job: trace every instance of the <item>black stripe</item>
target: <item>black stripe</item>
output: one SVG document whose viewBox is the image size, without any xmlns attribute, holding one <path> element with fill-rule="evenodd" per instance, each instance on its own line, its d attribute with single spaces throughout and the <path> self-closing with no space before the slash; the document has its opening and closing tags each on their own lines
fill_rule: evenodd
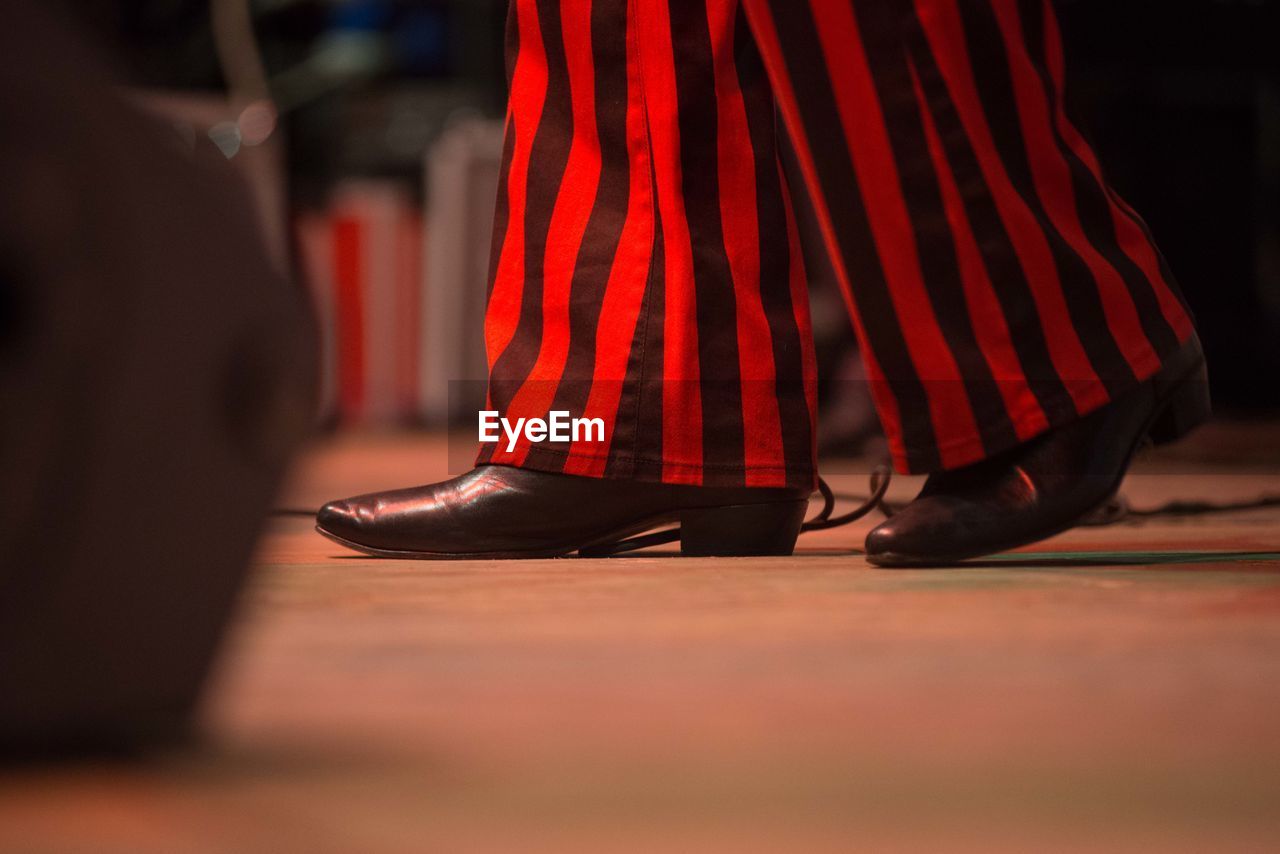
<svg viewBox="0 0 1280 854">
<path fill-rule="evenodd" d="M 627 375 L 605 472 L 606 477 L 658 481 L 662 480 L 663 438 L 664 314 L 665 294 L 665 258 L 661 216 L 657 201 L 656 176 L 651 169 L 651 191 L 654 232 L 649 274 L 628 360 Z"/>
<path fill-rule="evenodd" d="M 910 214 L 921 272 L 937 322 L 957 365 L 984 446 L 988 454 L 1016 445 L 1018 438 L 996 382 L 977 340 L 959 272 L 957 252 L 928 145 L 903 44 L 902 15 L 898 10 L 871 3 L 854 4 L 864 47 L 899 173 L 900 190 Z"/>
<path fill-rule="evenodd" d="M 705 4 L 685 0 L 669 0 L 669 10 L 677 92 L 683 198 L 692 250 L 701 398 L 703 463 L 711 470 L 741 468 L 744 463 L 744 434 L 734 287 L 725 247 L 721 217 L 718 157 L 718 120 L 713 49 Z"/>
<path fill-rule="evenodd" d="M 496 201 L 487 290 L 487 294 L 491 295 L 497 274 L 498 264 L 508 228 L 510 211 L 509 198 L 509 174 L 514 151 L 515 129 L 508 113 L 504 136 L 503 150 Z M 515 0 L 511 1 L 508 10 L 505 34 L 505 51 L 508 99 L 512 88 L 519 50 L 519 32 Z"/>
<path fill-rule="evenodd" d="M 1134 374 L 1109 329 L 1098 286 L 1087 265 L 1057 229 L 1048 215 L 1044 201 L 1036 191 L 1020 120 L 1003 37 L 988 1 L 956 3 L 960 12 L 974 79 L 992 137 L 1014 187 L 1029 207 L 1049 243 L 1057 271 L 1061 290 L 1075 331 L 1098 377 L 1113 397 L 1130 387 Z"/>
<path fill-rule="evenodd" d="M 517 16 L 517 6 L 518 0 L 510 0 L 505 26 L 505 39 L 504 50 L 507 91 L 509 97 L 513 81 L 520 48 L 519 32 Z"/>
<path fill-rule="evenodd" d="M 509 225 L 510 210 L 509 197 L 509 174 L 514 151 L 515 133 L 513 123 L 508 122 L 504 136 L 503 152 L 495 208 L 487 288 L 487 295 L 491 296 L 497 275 L 502 251 Z"/>
<path fill-rule="evenodd" d="M 789 484 L 805 489 L 812 488 L 812 449 L 815 437 L 804 385 L 803 347 L 791 293 L 791 250 L 787 224 L 786 201 L 779 171 L 774 103 L 764 64 L 749 31 L 744 12 L 739 7 L 735 39 L 735 67 L 744 100 L 749 135 L 755 163 L 760 253 L 760 294 L 770 329 L 784 463 Z"/>
<path fill-rule="evenodd" d="M 788 73 L 792 81 L 801 118 L 853 293 L 853 297 L 869 344 L 898 405 L 909 468 L 913 471 L 934 471 L 941 467 L 926 392 L 916 373 L 890 297 L 855 176 L 848 141 L 839 122 L 835 96 L 824 60 L 815 54 L 821 43 L 807 2 L 773 0 L 769 3 Z"/>
<path fill-rule="evenodd" d="M 492 402 L 497 409 L 505 411 L 535 364 L 541 341 L 543 320 L 542 307 L 545 252 L 551 218 L 565 172 L 573 136 L 573 120 L 567 67 L 558 4 L 555 0 L 538 0 L 539 18 L 548 70 L 548 82 L 545 103 L 531 151 L 527 180 L 525 223 L 525 272 L 519 319 L 514 336 L 491 370 L 489 390 Z"/>
</svg>

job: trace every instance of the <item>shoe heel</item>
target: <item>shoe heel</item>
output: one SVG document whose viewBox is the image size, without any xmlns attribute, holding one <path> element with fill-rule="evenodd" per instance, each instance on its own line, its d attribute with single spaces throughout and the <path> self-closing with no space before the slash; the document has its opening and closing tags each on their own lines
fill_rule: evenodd
<svg viewBox="0 0 1280 854">
<path fill-rule="evenodd" d="M 792 553 L 809 505 L 806 500 L 716 507 L 684 511 L 680 518 L 680 537 L 682 554 L 686 556 L 786 556 Z"/>
<path fill-rule="evenodd" d="M 1212 409 L 1206 367 L 1203 363 L 1173 391 L 1149 429 L 1148 435 L 1155 446 L 1173 443 L 1210 419 Z"/>
</svg>

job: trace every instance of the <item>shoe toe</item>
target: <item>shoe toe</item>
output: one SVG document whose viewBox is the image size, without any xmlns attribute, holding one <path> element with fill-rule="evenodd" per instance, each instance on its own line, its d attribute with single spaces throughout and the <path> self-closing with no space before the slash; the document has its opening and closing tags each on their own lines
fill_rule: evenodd
<svg viewBox="0 0 1280 854">
<path fill-rule="evenodd" d="M 869 557 L 891 552 L 897 539 L 897 532 L 891 522 L 886 522 L 873 529 L 867 534 L 865 542 L 865 551 Z"/>
<path fill-rule="evenodd" d="M 869 532 L 866 538 L 865 549 L 868 561 L 879 566 L 926 566 L 938 564 L 954 544 L 955 536 L 963 526 L 957 525 L 951 508 L 938 506 L 936 500 L 918 499 Z"/>
<path fill-rule="evenodd" d="M 349 538 L 360 530 L 360 514 L 357 507 L 350 500 L 339 500 L 325 504 L 318 512 L 316 518 L 316 526 L 326 532 L 340 537 Z"/>
<path fill-rule="evenodd" d="M 889 520 L 878 526 L 868 533 L 865 542 L 865 553 L 871 563 L 883 566 L 895 565 L 901 562 L 905 554 L 909 554 L 909 537 L 904 537 L 900 526 Z"/>
</svg>

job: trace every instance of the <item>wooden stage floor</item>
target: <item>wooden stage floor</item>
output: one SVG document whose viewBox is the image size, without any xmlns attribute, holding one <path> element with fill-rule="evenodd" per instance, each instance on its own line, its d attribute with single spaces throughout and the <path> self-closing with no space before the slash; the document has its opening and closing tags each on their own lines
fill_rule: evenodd
<svg viewBox="0 0 1280 854">
<path fill-rule="evenodd" d="M 382 561 L 345 554 L 296 516 L 274 519 L 207 703 L 207 745 L 141 762 L 12 769 L 0 774 L 0 852 L 215 852 L 1061 850 L 1280 851 L 1280 509 L 1080 529 L 1021 553 L 960 570 L 887 571 L 869 568 L 856 551 L 870 523 L 809 537 L 790 559 L 677 559 L 659 554 L 608 560 L 441 563 Z M 1214 428 L 1189 449 L 1147 464 L 1125 487 L 1136 507 L 1184 497 L 1244 498 L 1279 489 L 1271 437 Z M 284 503 L 311 508 L 327 498 L 437 478 L 446 467 L 440 438 L 349 437 L 320 444 L 303 461 Z M 865 490 L 864 476 L 835 475 L 840 492 Z M 900 481 L 894 493 L 909 498 L 914 483 Z"/>
</svg>

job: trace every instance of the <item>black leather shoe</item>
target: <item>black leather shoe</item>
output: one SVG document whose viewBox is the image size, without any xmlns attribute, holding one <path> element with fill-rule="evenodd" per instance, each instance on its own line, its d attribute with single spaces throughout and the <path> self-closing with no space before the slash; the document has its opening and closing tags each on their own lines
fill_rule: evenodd
<svg viewBox="0 0 1280 854">
<path fill-rule="evenodd" d="M 868 561 L 879 566 L 918 566 L 943 565 L 1032 543 L 1069 529 L 1112 496 L 1119 487 L 1136 450 L 1147 437 L 1156 445 L 1175 441 L 1205 421 L 1211 412 L 1204 359 L 1197 337 L 1190 338 L 1156 376 L 1101 409 L 999 455 L 967 467 L 931 475 L 917 498 L 867 535 L 866 550 Z"/>
<path fill-rule="evenodd" d="M 548 558 L 584 551 L 602 555 L 623 539 L 661 526 L 678 524 L 682 554 L 702 556 L 791 555 L 807 509 L 807 492 L 778 488 L 716 488 L 597 479 L 487 464 L 451 480 L 425 486 L 359 496 L 326 504 L 317 515 L 317 531 L 334 541 L 365 554 L 387 557 L 437 559 Z"/>
</svg>

